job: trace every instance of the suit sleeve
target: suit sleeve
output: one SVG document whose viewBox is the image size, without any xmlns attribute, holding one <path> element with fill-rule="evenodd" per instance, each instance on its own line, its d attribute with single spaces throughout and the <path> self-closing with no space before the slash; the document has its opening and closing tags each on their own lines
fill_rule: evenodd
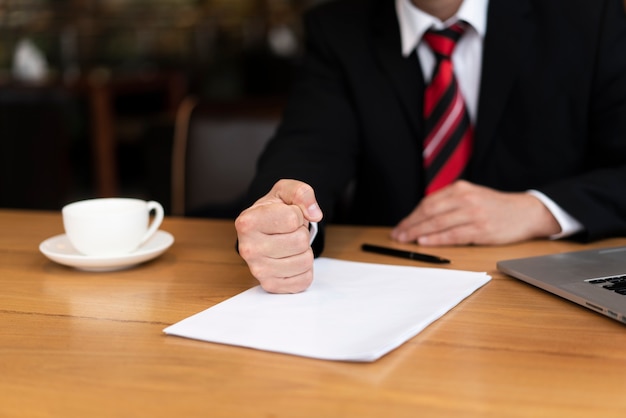
<svg viewBox="0 0 626 418">
<path fill-rule="evenodd" d="M 548 185 L 539 189 L 584 225 L 584 231 L 574 237 L 587 241 L 618 235 L 626 235 L 626 17 L 620 1 L 608 0 L 605 4 L 603 19 L 598 29 L 601 33 L 597 47 L 597 58 L 594 68 L 589 120 L 587 163 L 587 169 L 583 174 Z"/>
</svg>

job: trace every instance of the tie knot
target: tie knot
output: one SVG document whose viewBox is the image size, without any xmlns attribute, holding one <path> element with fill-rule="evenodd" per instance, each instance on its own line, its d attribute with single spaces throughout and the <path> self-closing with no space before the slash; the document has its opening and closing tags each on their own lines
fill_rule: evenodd
<svg viewBox="0 0 626 418">
<path fill-rule="evenodd" d="M 465 22 L 458 22 L 449 27 L 441 30 L 428 29 L 423 36 L 424 41 L 426 42 L 436 55 L 449 60 L 456 45 L 456 44 L 466 30 L 466 26 Z"/>
</svg>

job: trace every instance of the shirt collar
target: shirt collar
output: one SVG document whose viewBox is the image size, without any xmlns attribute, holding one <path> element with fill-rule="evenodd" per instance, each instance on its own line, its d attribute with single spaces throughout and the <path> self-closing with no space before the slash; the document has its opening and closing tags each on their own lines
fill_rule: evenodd
<svg viewBox="0 0 626 418">
<path fill-rule="evenodd" d="M 447 27 L 459 20 L 467 21 L 483 40 L 485 35 L 487 22 L 487 12 L 489 0 L 464 0 L 457 14 L 445 22 L 441 22 L 439 19 L 425 13 L 413 5 L 412 0 L 396 0 L 395 5 L 399 23 L 402 45 L 402 50 L 403 56 L 408 56 L 417 46 L 421 40 L 425 31 L 432 27 L 441 28 Z"/>
</svg>

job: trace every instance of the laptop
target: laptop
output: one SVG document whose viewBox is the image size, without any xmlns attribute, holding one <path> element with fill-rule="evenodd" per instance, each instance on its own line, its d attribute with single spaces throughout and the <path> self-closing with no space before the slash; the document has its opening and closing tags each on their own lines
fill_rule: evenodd
<svg viewBox="0 0 626 418">
<path fill-rule="evenodd" d="M 498 261 L 497 269 L 506 274 L 564 298 L 626 324 L 626 246 L 604 248 Z"/>
</svg>

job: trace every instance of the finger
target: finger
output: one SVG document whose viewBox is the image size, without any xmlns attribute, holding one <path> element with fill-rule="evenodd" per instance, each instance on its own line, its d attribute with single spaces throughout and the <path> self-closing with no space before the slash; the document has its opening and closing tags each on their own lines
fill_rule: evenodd
<svg viewBox="0 0 626 418">
<path fill-rule="evenodd" d="M 449 187 L 445 187 L 439 190 L 434 193 L 427 196 L 422 199 L 414 210 L 397 224 L 396 229 L 401 230 L 405 229 L 416 223 L 426 220 L 430 217 L 434 216 L 438 213 L 446 210 L 446 208 L 450 206 L 449 199 L 450 196 Z"/>
<path fill-rule="evenodd" d="M 288 293 L 299 293 L 304 291 L 309 288 L 313 280 L 313 272 L 312 269 L 298 275 L 288 278 L 265 280 L 259 280 L 261 286 L 266 292 L 271 293 L 283 294 Z"/>
<path fill-rule="evenodd" d="M 290 233 L 295 231 L 300 227 L 306 224 L 303 214 L 299 207 L 282 203 L 269 203 L 255 205 L 243 211 L 235 222 L 236 229 L 240 235 L 266 235 Z"/>
<path fill-rule="evenodd" d="M 266 258 L 263 263 L 258 263 L 251 267 L 251 272 L 259 281 L 262 287 L 267 291 L 273 293 L 296 293 L 306 290 L 312 282 L 313 278 L 313 253 L 310 249 L 302 253 L 280 259 Z"/>
<path fill-rule="evenodd" d="M 438 232 L 425 235 L 421 235 L 417 240 L 418 245 L 429 246 L 461 245 L 479 244 L 480 242 L 477 236 L 476 228 L 469 224 L 459 226 Z"/>
<path fill-rule="evenodd" d="M 300 208 L 305 217 L 308 221 L 319 222 L 323 216 L 322 212 L 316 200 L 314 191 L 312 187 L 306 183 L 295 180 L 281 180 L 275 184 L 270 193 L 288 205 L 294 205 Z"/>
<path fill-rule="evenodd" d="M 302 224 L 295 232 L 267 235 L 263 237 L 254 244 L 257 252 L 265 257 L 279 259 L 292 256 L 306 252 L 310 247 L 310 236 L 308 228 Z"/>
<path fill-rule="evenodd" d="M 466 221 L 463 217 L 463 212 L 459 210 L 459 206 L 451 200 L 442 200 L 437 202 L 425 202 L 419 206 L 413 213 L 399 223 L 392 231 L 391 235 L 392 239 L 402 242 L 411 242 L 416 240 L 420 235 L 427 234 L 443 230 L 465 222 Z"/>
<path fill-rule="evenodd" d="M 416 242 L 421 243 L 424 237 L 440 234 L 445 235 L 459 228 L 465 227 L 471 224 L 471 219 L 469 219 L 466 212 L 457 210 L 435 217 L 411 226 L 405 229 L 399 236 L 398 241 L 401 242 Z"/>
<path fill-rule="evenodd" d="M 424 198 L 412 213 L 401 221 L 394 229 L 391 234 L 392 239 L 402 242 L 409 242 L 413 241 L 421 234 L 431 233 L 439 230 L 446 229 L 459 224 L 465 223 L 467 220 L 460 217 L 468 204 L 468 197 L 477 186 L 465 181 L 460 180 L 449 186 L 445 187 L 430 195 Z"/>
</svg>

